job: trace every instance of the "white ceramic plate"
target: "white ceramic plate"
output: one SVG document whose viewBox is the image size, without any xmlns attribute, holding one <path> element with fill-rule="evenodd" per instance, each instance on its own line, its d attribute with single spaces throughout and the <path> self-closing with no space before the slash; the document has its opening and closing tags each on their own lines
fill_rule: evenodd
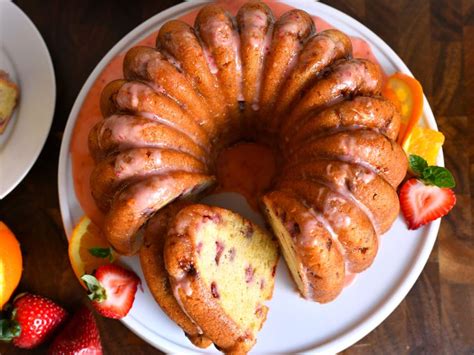
<svg viewBox="0 0 474 355">
<path fill-rule="evenodd" d="M 344 291 L 333 303 L 322 305 L 303 300 L 296 292 L 283 261 L 279 265 L 274 296 L 271 302 L 268 318 L 258 337 L 257 345 L 253 349 L 254 353 L 291 353 L 307 351 L 322 353 L 333 353 L 341 351 L 356 342 L 375 328 L 398 306 L 415 282 L 424 267 L 434 244 L 440 224 L 439 220 L 417 231 L 409 231 L 400 217 L 388 233 L 382 237 L 379 253 L 372 267 L 358 277 L 355 283 Z M 105 56 L 92 73 L 82 89 L 71 112 L 62 145 L 59 167 L 59 193 L 62 216 L 68 237 L 74 225 L 83 214 L 74 194 L 69 146 L 76 117 L 87 92 L 100 72 L 114 56 L 130 47 L 136 42 L 155 31 L 167 20 L 180 16 L 199 5 L 195 1 L 178 5 L 152 17 L 127 35 Z M 145 284 L 145 293 L 139 292 L 132 310 L 123 321 L 131 330 L 156 347 L 167 352 L 188 353 L 198 351 L 186 338 L 181 330 L 167 318 L 156 304 Z M 400 71 L 410 74 L 409 70 L 397 55 L 378 37 L 364 26 L 348 16 L 324 4 L 300 0 L 287 2 L 322 18 L 348 34 L 360 37 L 368 41 L 381 64 L 388 73 Z M 258 222 L 261 218 L 251 211 L 242 198 L 234 193 L 208 197 L 205 202 L 231 208 Z M 425 98 L 424 107 L 424 124 L 436 130 L 436 123 L 429 105 Z M 138 257 L 124 259 L 126 263 L 142 277 Z M 203 352 L 216 352 L 215 348 L 211 347 Z M 438 160 L 439 165 L 443 164 L 442 152 Z"/>
<path fill-rule="evenodd" d="M 35 162 L 45 142 L 50 129 L 54 113 L 56 93 L 54 70 L 48 50 L 41 35 L 28 17 L 14 4 L 8 1 L 0 1 L 0 68 L 8 72 L 15 83 L 19 86 L 21 91 L 19 104 L 6 130 L 0 137 L 0 200 L 4 197 L 20 183 Z"/>
</svg>

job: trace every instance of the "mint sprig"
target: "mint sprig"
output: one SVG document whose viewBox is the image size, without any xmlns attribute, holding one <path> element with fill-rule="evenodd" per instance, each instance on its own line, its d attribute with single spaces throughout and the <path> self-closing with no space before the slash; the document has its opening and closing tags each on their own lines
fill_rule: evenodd
<svg viewBox="0 0 474 355">
<path fill-rule="evenodd" d="M 424 169 L 428 167 L 427 161 L 421 157 L 417 155 L 410 155 L 409 158 L 410 170 L 411 168 L 412 172 L 419 176 L 423 174 Z"/>
<path fill-rule="evenodd" d="M 437 166 L 429 166 L 425 159 L 417 155 L 410 155 L 409 158 L 410 169 L 416 176 L 429 185 L 434 185 L 443 188 L 451 188 L 455 187 L 455 182 L 454 178 L 450 172 L 445 168 Z"/>
</svg>

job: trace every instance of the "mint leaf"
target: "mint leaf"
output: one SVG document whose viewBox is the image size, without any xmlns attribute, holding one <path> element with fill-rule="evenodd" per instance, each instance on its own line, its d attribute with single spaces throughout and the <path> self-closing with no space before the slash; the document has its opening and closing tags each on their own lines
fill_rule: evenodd
<svg viewBox="0 0 474 355">
<path fill-rule="evenodd" d="M 106 248 L 94 247 L 89 249 L 89 253 L 94 256 L 100 258 L 109 258 L 109 259 L 112 263 L 113 255 L 111 249 L 112 248 Z"/>
<path fill-rule="evenodd" d="M 93 301 L 101 302 L 107 299 L 106 292 L 105 288 L 101 285 L 101 284 L 95 277 L 91 275 L 86 274 L 81 277 L 81 280 L 85 283 L 87 287 L 90 292 L 88 295 L 89 299 Z"/>
<path fill-rule="evenodd" d="M 427 161 L 423 158 L 417 155 L 410 155 L 409 160 L 410 168 L 414 174 L 415 174 L 425 182 L 425 183 L 437 186 L 443 188 L 451 188 L 455 187 L 455 182 L 453 177 L 451 173 L 446 168 L 435 166 L 428 166 Z"/>
<path fill-rule="evenodd" d="M 446 168 L 435 166 L 429 166 L 423 170 L 421 177 L 424 181 L 430 184 L 435 185 L 442 188 L 451 188 L 455 187 L 455 181 L 451 173 Z"/>
<path fill-rule="evenodd" d="M 421 157 L 417 155 L 410 155 L 409 158 L 410 170 L 411 168 L 412 172 L 419 176 L 423 176 L 423 172 L 428 166 L 427 161 Z"/>
</svg>

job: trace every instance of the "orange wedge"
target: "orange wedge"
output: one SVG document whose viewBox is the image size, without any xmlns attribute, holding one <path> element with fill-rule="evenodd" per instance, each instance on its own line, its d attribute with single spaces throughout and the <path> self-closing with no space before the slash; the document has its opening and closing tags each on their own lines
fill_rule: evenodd
<svg viewBox="0 0 474 355">
<path fill-rule="evenodd" d="M 413 129 L 418 123 L 423 111 L 423 92 L 421 84 L 414 78 L 402 73 L 398 72 L 389 77 L 382 91 L 382 95 L 393 102 L 399 107 L 401 115 L 401 123 L 400 132 L 397 140 L 399 144 L 403 145 L 406 140 L 411 133 Z"/>
<path fill-rule="evenodd" d="M 76 276 L 84 287 L 85 286 L 80 278 L 85 274 L 92 274 L 98 267 L 109 263 L 113 260 L 117 259 L 117 255 L 112 249 L 100 230 L 88 217 L 84 216 L 75 227 L 71 238 L 69 242 L 69 246 L 68 251 L 70 262 Z M 97 256 L 100 254 L 106 254 L 107 251 L 110 255 L 103 255 Z"/>
<path fill-rule="evenodd" d="M 420 156 L 426 160 L 429 165 L 436 165 L 436 160 L 440 149 L 444 142 L 445 138 L 441 132 L 417 126 L 418 127 L 414 127 L 410 135 L 408 136 L 403 145 L 403 148 L 408 155 L 412 154 Z"/>
<path fill-rule="evenodd" d="M 4 223 L 0 221 L 0 311 L 7 302 L 18 285 L 22 274 L 22 257 L 19 243 L 12 232 Z"/>
</svg>

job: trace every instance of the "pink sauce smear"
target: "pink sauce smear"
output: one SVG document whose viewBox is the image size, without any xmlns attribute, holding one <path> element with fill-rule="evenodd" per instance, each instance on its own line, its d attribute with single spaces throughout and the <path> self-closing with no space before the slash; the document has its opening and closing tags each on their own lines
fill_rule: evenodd
<svg viewBox="0 0 474 355">
<path fill-rule="evenodd" d="M 94 163 L 88 151 L 88 135 L 91 128 L 102 119 L 99 103 L 101 93 L 106 84 L 113 80 L 123 78 L 122 67 L 125 53 L 121 53 L 110 61 L 93 84 L 84 101 L 77 118 L 72 137 L 70 148 L 72 160 L 73 177 L 75 192 L 79 202 L 86 215 L 101 228 L 105 216 L 97 207 L 90 192 L 89 178 L 93 169 Z M 358 37 L 352 37 L 353 57 L 365 58 L 378 63 L 368 43 Z M 225 185 L 226 190 L 241 193 L 247 196 L 252 207 L 257 203 L 251 197 L 250 191 L 258 191 L 262 189 L 260 182 L 255 180 L 255 186 L 248 187 Z M 222 0 L 218 2 L 234 16 L 245 0 Z M 292 9 L 289 5 L 272 1 L 267 1 L 276 18 L 280 17 L 283 13 Z M 326 29 L 335 28 L 319 17 L 313 16 L 318 32 Z M 178 18 L 192 26 L 199 9 L 196 9 Z M 157 31 L 135 45 L 155 46 Z M 267 164 L 261 166 L 273 166 L 270 160 Z M 247 153 L 247 149 L 241 149 L 243 155 Z M 345 282 L 350 283 L 350 278 Z M 237 161 L 243 160 L 236 158 Z"/>
</svg>

